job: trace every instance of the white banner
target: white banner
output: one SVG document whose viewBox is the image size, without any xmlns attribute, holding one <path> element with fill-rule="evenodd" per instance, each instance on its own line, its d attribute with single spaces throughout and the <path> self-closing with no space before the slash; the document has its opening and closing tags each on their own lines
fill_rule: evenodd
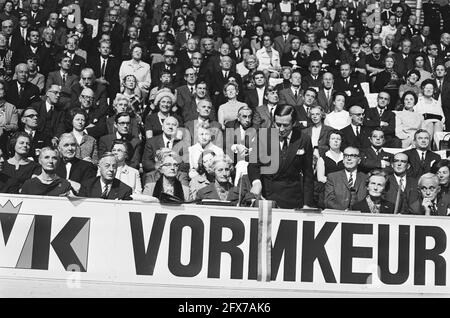
<svg viewBox="0 0 450 318">
<path fill-rule="evenodd" d="M 0 195 L 0 277 L 17 277 L 140 284 L 166 284 L 229 288 L 244 288 L 381 293 L 433 293 L 450 294 L 448 268 L 449 252 L 447 246 L 447 237 L 450 233 L 450 217 L 434 217 L 391 215 L 387 216 L 331 212 L 319 214 L 308 214 L 285 210 L 273 210 L 272 221 L 271 281 L 265 282 L 257 281 L 258 261 L 258 209 L 186 205 L 182 206 L 169 206 L 131 202 L 40 197 Z"/>
</svg>

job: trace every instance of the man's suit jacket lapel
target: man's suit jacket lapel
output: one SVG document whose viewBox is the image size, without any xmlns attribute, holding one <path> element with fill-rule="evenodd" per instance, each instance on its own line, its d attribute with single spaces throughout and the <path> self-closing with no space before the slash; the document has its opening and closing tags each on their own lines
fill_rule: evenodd
<svg viewBox="0 0 450 318">
<path fill-rule="evenodd" d="M 271 127 L 273 123 L 272 124 L 272 120 L 270 112 L 267 104 L 263 104 L 261 108 L 262 113 L 263 113 L 268 120 L 269 124 L 270 122 L 270 127 Z"/>
<path fill-rule="evenodd" d="M 120 184 L 119 180 L 115 179 L 114 179 L 110 190 L 108 194 L 107 198 L 112 200 L 115 199 L 119 198 L 119 194 Z"/>
<path fill-rule="evenodd" d="M 364 188 L 363 182 L 365 182 L 365 181 L 361 172 L 357 172 L 356 179 L 354 185 L 355 190 L 358 191 L 362 185 Z"/>
<path fill-rule="evenodd" d="M 280 174 L 286 170 L 286 168 L 290 166 L 293 160 L 297 154 L 297 150 L 299 150 L 301 141 L 301 135 L 298 131 L 294 130 L 292 134 L 290 142 L 288 147 L 286 151 L 286 155 L 285 160 L 281 160 L 281 148 L 280 151 L 280 166 L 278 170 L 278 174 Z"/>
<path fill-rule="evenodd" d="M 102 193 L 101 185 L 100 181 L 100 177 L 97 177 L 95 183 L 94 181 L 93 186 L 91 190 L 91 197 L 96 198 L 100 198 Z"/>
</svg>

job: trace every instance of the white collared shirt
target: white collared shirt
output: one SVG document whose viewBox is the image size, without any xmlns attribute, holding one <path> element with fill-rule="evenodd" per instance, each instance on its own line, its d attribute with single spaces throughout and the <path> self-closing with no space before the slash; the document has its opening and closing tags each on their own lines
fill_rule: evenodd
<svg viewBox="0 0 450 318">
<path fill-rule="evenodd" d="M 263 105 L 264 101 L 264 97 L 265 87 L 261 87 L 263 88 L 256 88 L 256 89 L 258 96 L 258 106 Z"/>
<path fill-rule="evenodd" d="M 25 133 L 26 133 L 32 137 L 33 138 L 34 138 L 36 131 L 31 130 L 27 130 L 26 128 L 24 129 Z"/>
<path fill-rule="evenodd" d="M 173 139 L 166 138 L 168 137 L 163 133 L 162 135 L 164 144 L 164 148 L 167 148 L 172 149 L 173 147 Z"/>
<path fill-rule="evenodd" d="M 300 94 L 300 87 L 296 89 L 294 86 L 291 86 L 292 93 L 294 94 L 294 97 L 296 92 L 297 92 L 297 96 L 301 95 Z"/>
<path fill-rule="evenodd" d="M 65 164 L 66 168 L 66 179 L 69 179 L 72 166 L 72 163 L 70 162 L 68 162 Z"/>
<path fill-rule="evenodd" d="M 318 146 L 318 144 L 322 127 L 323 126 L 315 127 L 317 126 L 312 126 L 312 131 L 311 138 L 312 146 L 314 147 Z"/>
<path fill-rule="evenodd" d="M 54 110 L 54 106 L 52 105 L 47 101 L 46 102 L 46 107 L 47 113 L 53 108 Z"/>
<path fill-rule="evenodd" d="M 417 152 L 419 156 L 420 161 L 422 158 L 422 152 L 424 156 L 425 159 L 426 157 L 426 152 L 428 151 L 424 150 L 426 151 L 423 151 L 419 149 L 417 149 Z"/>
</svg>

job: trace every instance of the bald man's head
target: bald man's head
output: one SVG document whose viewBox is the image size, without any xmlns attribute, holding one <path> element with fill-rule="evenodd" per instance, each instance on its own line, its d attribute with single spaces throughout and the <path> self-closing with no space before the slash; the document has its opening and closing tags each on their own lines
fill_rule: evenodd
<svg viewBox="0 0 450 318">
<path fill-rule="evenodd" d="M 361 126 L 363 124 L 364 114 L 364 110 L 362 107 L 355 105 L 349 109 L 349 111 L 350 115 L 352 124 L 357 126 Z"/>
</svg>

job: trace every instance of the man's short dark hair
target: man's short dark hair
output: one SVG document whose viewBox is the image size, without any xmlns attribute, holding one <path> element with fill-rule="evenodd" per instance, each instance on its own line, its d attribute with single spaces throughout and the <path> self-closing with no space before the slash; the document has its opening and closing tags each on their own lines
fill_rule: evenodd
<svg viewBox="0 0 450 318">
<path fill-rule="evenodd" d="M 296 111 L 294 107 L 290 105 L 285 104 L 283 105 L 278 105 L 275 110 L 274 115 L 275 116 L 281 116 L 279 117 L 287 116 L 291 115 L 291 121 L 293 122 L 296 120 L 297 116 L 297 115 Z"/>
<path fill-rule="evenodd" d="M 131 116 L 130 113 L 126 112 L 121 112 L 115 115 L 115 123 L 117 124 L 119 119 L 122 117 L 130 117 L 131 120 Z"/>
</svg>

